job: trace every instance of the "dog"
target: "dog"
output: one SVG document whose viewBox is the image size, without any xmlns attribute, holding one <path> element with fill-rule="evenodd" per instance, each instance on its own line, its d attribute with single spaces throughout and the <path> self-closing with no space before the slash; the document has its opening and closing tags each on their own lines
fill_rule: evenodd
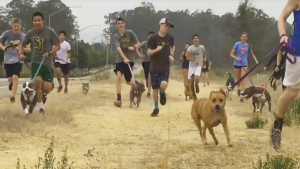
<svg viewBox="0 0 300 169">
<path fill-rule="evenodd" d="M 194 100 L 192 101 L 196 101 L 198 99 L 195 91 L 195 86 L 194 73 L 191 77 L 189 84 L 190 95 L 192 95 L 190 97 Z"/>
<path fill-rule="evenodd" d="M 145 91 L 145 85 L 143 81 L 140 82 L 136 81 L 134 82 L 136 83 L 132 85 L 130 92 L 130 107 L 132 107 L 132 103 L 138 107 L 139 107 L 139 103 L 140 105 L 142 95 Z M 137 100 L 135 103 L 134 99 L 137 98 Z"/>
<path fill-rule="evenodd" d="M 226 137 L 228 146 L 231 147 L 232 145 L 230 140 L 230 136 L 229 131 L 227 124 L 227 118 L 225 109 L 226 103 L 226 95 L 225 90 L 221 89 L 218 91 L 211 91 L 209 98 L 209 99 L 205 98 L 201 98 L 193 102 L 192 108 L 191 111 L 191 117 L 193 118 L 194 122 L 198 129 L 199 130 L 201 139 L 204 144 L 207 144 L 206 131 L 206 129 L 208 129 L 216 145 L 218 145 L 218 141 L 214 134 L 213 127 L 220 125 L 218 124 L 222 124 Z M 201 125 L 201 119 L 204 123 L 204 125 L 202 128 Z"/>
<path fill-rule="evenodd" d="M 268 103 L 269 112 L 271 112 L 271 98 L 270 94 L 266 89 L 266 87 L 262 86 L 263 87 L 252 86 L 247 88 L 242 92 L 241 93 L 241 97 L 248 99 L 251 97 L 252 97 L 252 103 L 254 110 L 253 108 L 253 113 L 257 112 L 262 113 L 262 110 L 267 101 Z"/>
<path fill-rule="evenodd" d="M 186 100 L 187 101 L 192 99 L 192 97 L 190 91 L 189 86 L 186 86 L 184 92 Z M 189 99 L 188 100 L 188 98 L 189 98 Z"/>
<path fill-rule="evenodd" d="M 89 81 L 83 81 L 82 86 L 82 92 L 86 95 L 87 95 L 90 87 L 90 85 Z"/>
<path fill-rule="evenodd" d="M 22 107 L 25 113 L 25 114 L 32 113 L 34 109 L 37 104 L 36 90 L 35 92 L 34 87 L 34 86 L 33 82 L 24 82 L 22 87 L 20 100 L 21 100 Z M 30 106 L 29 107 L 29 108 L 26 107 Z"/>
<path fill-rule="evenodd" d="M 231 97 L 233 89 L 232 90 L 232 86 L 235 82 L 235 80 L 232 76 L 231 73 L 227 72 L 226 72 L 229 76 L 226 82 L 227 89 L 226 92 L 226 98 L 230 99 L 231 101 L 232 99 L 232 97 Z"/>
</svg>

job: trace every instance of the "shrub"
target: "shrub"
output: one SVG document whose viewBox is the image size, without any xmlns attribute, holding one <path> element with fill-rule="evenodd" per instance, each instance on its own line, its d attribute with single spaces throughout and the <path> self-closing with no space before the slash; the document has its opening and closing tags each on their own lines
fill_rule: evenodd
<svg viewBox="0 0 300 169">
<path fill-rule="evenodd" d="M 295 169 L 299 168 L 299 161 L 290 157 L 282 155 L 280 155 L 270 156 L 268 153 L 266 156 L 266 160 L 264 161 L 259 157 L 258 161 L 255 165 L 253 162 L 253 168 L 256 169 Z"/>
<path fill-rule="evenodd" d="M 267 119 L 265 119 L 261 118 L 258 114 L 257 116 L 254 116 L 250 118 L 250 119 L 245 122 L 247 127 L 247 128 L 251 129 L 255 129 L 262 128 L 268 123 Z"/>
<path fill-rule="evenodd" d="M 44 159 L 41 157 L 38 158 L 38 162 L 35 166 L 36 169 L 73 169 L 72 164 L 73 166 L 73 162 L 69 163 L 69 161 L 67 157 L 67 148 L 63 151 L 64 153 L 60 161 L 56 163 L 58 164 L 56 166 L 55 168 L 55 160 L 56 158 L 54 156 L 54 137 L 52 136 L 50 145 L 49 146 L 45 152 Z M 16 168 L 17 169 L 21 169 L 20 161 L 19 157 Z M 23 165 L 23 169 L 26 169 L 25 165 Z"/>
</svg>

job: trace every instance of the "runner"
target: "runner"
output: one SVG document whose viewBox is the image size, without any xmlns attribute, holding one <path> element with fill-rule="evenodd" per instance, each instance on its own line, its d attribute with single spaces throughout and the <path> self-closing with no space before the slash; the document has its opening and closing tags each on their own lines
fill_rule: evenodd
<svg viewBox="0 0 300 169">
<path fill-rule="evenodd" d="M 151 89 L 151 80 L 149 75 L 150 67 L 150 56 L 147 55 L 148 48 L 147 45 L 147 41 L 149 40 L 142 42 L 139 48 L 137 49 L 141 49 L 141 53 L 140 57 L 144 59 L 142 63 L 142 64 L 144 71 L 146 81 L 146 85 L 148 89 L 147 97 L 151 97 L 151 93 L 150 95 Z M 149 31 L 148 34 L 148 39 L 153 35 L 155 34 L 154 31 Z"/>
<path fill-rule="evenodd" d="M 184 80 L 184 84 L 185 92 L 187 91 L 189 86 L 188 75 L 189 62 L 186 57 L 186 52 L 190 45 L 191 44 L 187 43 L 185 45 L 185 49 L 182 53 L 180 57 L 180 59 L 182 62 L 182 67 L 181 65 L 182 71 L 182 72 Z"/>
<path fill-rule="evenodd" d="M 190 81 L 190 89 L 194 88 L 192 87 L 193 84 L 195 86 L 196 93 L 198 93 L 200 92 L 199 85 L 200 78 L 202 66 L 203 66 L 203 61 L 206 61 L 207 59 L 206 50 L 205 52 L 205 47 L 199 43 L 199 37 L 196 33 L 194 36 L 193 34 L 193 45 L 190 46 L 187 50 L 186 54 L 187 58 L 190 62 L 189 64 L 188 79 L 194 78 L 195 85 Z M 197 97 L 193 95 L 193 100 L 196 100 L 197 98 Z"/>
<path fill-rule="evenodd" d="M 258 63 L 258 62 L 252 50 L 250 45 L 247 42 L 248 34 L 245 32 L 243 32 L 240 38 L 240 41 L 235 43 L 235 44 L 232 50 L 231 51 L 230 56 L 234 59 L 234 65 L 236 80 L 238 80 L 242 77 L 243 77 L 247 70 L 248 64 L 248 55 L 249 51 L 251 52 L 252 56 L 256 63 Z M 238 96 L 240 96 L 241 91 L 244 91 L 245 87 L 245 83 L 243 79 L 238 85 Z M 239 101 L 244 102 L 244 98 L 241 97 Z"/>
<path fill-rule="evenodd" d="M 202 70 L 201 69 L 204 85 L 205 88 L 206 82 L 209 87 L 209 71 L 211 67 L 212 64 L 208 59 L 207 57 L 206 61 L 203 61 L 203 65 Z"/>
<path fill-rule="evenodd" d="M 13 103 L 15 102 L 15 97 L 18 87 L 18 78 L 20 77 L 20 73 L 24 62 L 19 59 L 18 51 L 17 47 L 21 42 L 23 39 L 25 35 L 24 33 L 20 32 L 21 26 L 21 20 L 19 19 L 13 19 L 12 22 L 12 29 L 6 31 L 1 35 L 0 40 L 0 47 L 4 52 L 4 65 L 6 73 L 6 76 L 8 80 L 9 84 L 9 90 L 12 91 L 10 99 L 10 102 Z M 31 52 L 30 47 L 27 46 L 27 48 L 24 48 L 24 52 L 29 53 Z"/>
<path fill-rule="evenodd" d="M 126 30 L 125 27 L 125 22 L 122 18 L 118 18 L 117 21 L 118 32 L 114 36 L 114 42 L 116 47 L 118 51 L 118 54 L 116 60 L 116 66 L 115 70 L 114 70 L 117 76 L 116 87 L 117 99 L 114 103 L 115 106 L 120 107 L 122 106 L 121 93 L 121 81 L 123 74 L 126 81 L 127 85 L 132 85 L 132 75 L 129 66 L 133 68 L 134 64 L 134 60 L 137 53 L 136 49 L 140 46 L 140 44 L 134 32 L 130 30 Z"/>
<path fill-rule="evenodd" d="M 61 72 L 62 72 L 64 76 L 65 86 L 64 93 L 68 93 L 68 89 L 69 73 L 69 66 L 71 54 L 71 48 L 70 44 L 66 41 L 65 42 L 66 32 L 64 31 L 60 31 L 59 35 L 59 39 L 61 48 L 56 54 L 55 61 L 54 65 L 56 69 L 55 68 L 57 78 L 59 85 L 57 92 L 60 93 L 63 88 L 63 86 L 61 82 Z"/>
<path fill-rule="evenodd" d="M 34 81 L 35 85 L 35 90 L 37 93 L 37 104 L 39 107 L 39 113 L 45 113 L 44 105 L 46 101 L 46 95 L 50 93 L 53 90 L 54 86 L 53 80 L 54 72 L 52 68 L 53 64 L 53 60 L 52 55 L 61 49 L 60 45 L 59 40 L 54 30 L 50 27 L 44 26 L 44 15 L 40 12 L 35 12 L 32 16 L 33 26 L 34 24 L 34 29 L 29 30 L 26 34 L 19 48 L 20 59 L 24 60 L 25 58 L 23 53 L 23 49 L 27 44 L 32 44 L 32 49 L 31 56 L 32 60 L 31 69 L 31 78 L 33 78 L 37 72 L 37 75 Z M 39 69 L 43 57 L 45 57 L 44 62 Z"/>
<path fill-rule="evenodd" d="M 300 62 L 298 61 L 294 64 L 292 64 L 288 61 L 286 61 L 286 68 L 285 75 L 283 83 L 287 88 L 280 96 L 278 102 L 278 118 L 274 122 L 274 124 L 271 130 L 271 141 L 275 150 L 281 149 L 281 135 L 283 123 L 283 120 L 287 112 L 289 107 L 294 99 L 298 96 L 300 88 Z M 288 0 L 286 5 L 278 19 L 278 28 L 280 37 L 280 42 L 288 43 L 288 37 L 286 34 L 286 21 L 292 12 L 294 16 L 294 28 L 293 35 L 291 39 L 291 45 L 296 50 L 288 52 L 287 57 L 291 58 L 293 56 L 297 57 L 297 61 L 300 56 L 300 0 Z"/>
<path fill-rule="evenodd" d="M 170 71 L 170 63 L 174 55 L 173 54 L 175 50 L 174 39 L 172 35 L 168 34 L 169 29 L 175 27 L 171 23 L 167 18 L 162 18 L 159 22 L 160 29 L 158 33 L 150 37 L 147 44 L 148 48 L 147 54 L 151 57 L 150 72 L 151 83 L 153 91 L 152 93 L 154 102 L 154 109 L 151 115 L 153 118 L 159 114 L 158 99 L 158 93 L 160 93 L 160 104 L 165 106 L 167 99 L 166 101 L 166 96 L 165 92 L 168 86 L 168 83 Z"/>
</svg>

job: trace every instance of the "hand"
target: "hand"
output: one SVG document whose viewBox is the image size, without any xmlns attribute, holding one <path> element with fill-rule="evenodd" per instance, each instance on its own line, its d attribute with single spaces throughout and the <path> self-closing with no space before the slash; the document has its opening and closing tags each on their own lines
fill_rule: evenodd
<svg viewBox="0 0 300 169">
<path fill-rule="evenodd" d="M 129 46 L 128 49 L 128 50 L 132 50 L 130 51 L 134 50 L 134 47 L 133 46 Z"/>
<path fill-rule="evenodd" d="M 283 35 L 280 40 L 280 44 L 282 42 L 288 43 L 288 36 L 287 35 Z"/>
<path fill-rule="evenodd" d="M 124 60 L 125 65 L 126 64 L 127 64 L 131 61 L 126 58 Z"/>
<path fill-rule="evenodd" d="M 255 61 L 257 65 L 259 63 L 256 59 Z"/>
<path fill-rule="evenodd" d="M 7 46 L 3 46 L 2 50 L 5 51 L 7 50 Z"/>
<path fill-rule="evenodd" d="M 279 71 L 279 67 L 277 66 L 276 65 L 275 72 L 278 72 Z"/>
<path fill-rule="evenodd" d="M 145 56 L 141 54 L 142 55 L 139 55 L 140 58 L 144 58 Z"/>
<path fill-rule="evenodd" d="M 266 68 L 268 67 L 264 67 L 264 70 L 268 69 Z"/>
<path fill-rule="evenodd" d="M 163 47 L 161 46 L 157 46 L 156 50 L 159 51 L 161 51 Z"/>
<path fill-rule="evenodd" d="M 236 60 L 238 61 L 242 61 L 240 60 L 242 59 L 237 57 Z"/>
<path fill-rule="evenodd" d="M 24 54 L 20 54 L 19 56 L 20 60 L 24 60 L 25 58 Z"/>
<path fill-rule="evenodd" d="M 45 57 L 49 57 L 51 54 L 48 52 L 43 55 Z"/>
</svg>

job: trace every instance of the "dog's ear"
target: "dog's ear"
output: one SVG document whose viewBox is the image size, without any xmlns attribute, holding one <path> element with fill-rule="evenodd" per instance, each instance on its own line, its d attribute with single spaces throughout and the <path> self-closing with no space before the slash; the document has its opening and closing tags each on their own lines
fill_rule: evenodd
<svg viewBox="0 0 300 169">
<path fill-rule="evenodd" d="M 226 96 L 226 93 L 221 87 L 219 91 L 225 96 Z"/>
</svg>

